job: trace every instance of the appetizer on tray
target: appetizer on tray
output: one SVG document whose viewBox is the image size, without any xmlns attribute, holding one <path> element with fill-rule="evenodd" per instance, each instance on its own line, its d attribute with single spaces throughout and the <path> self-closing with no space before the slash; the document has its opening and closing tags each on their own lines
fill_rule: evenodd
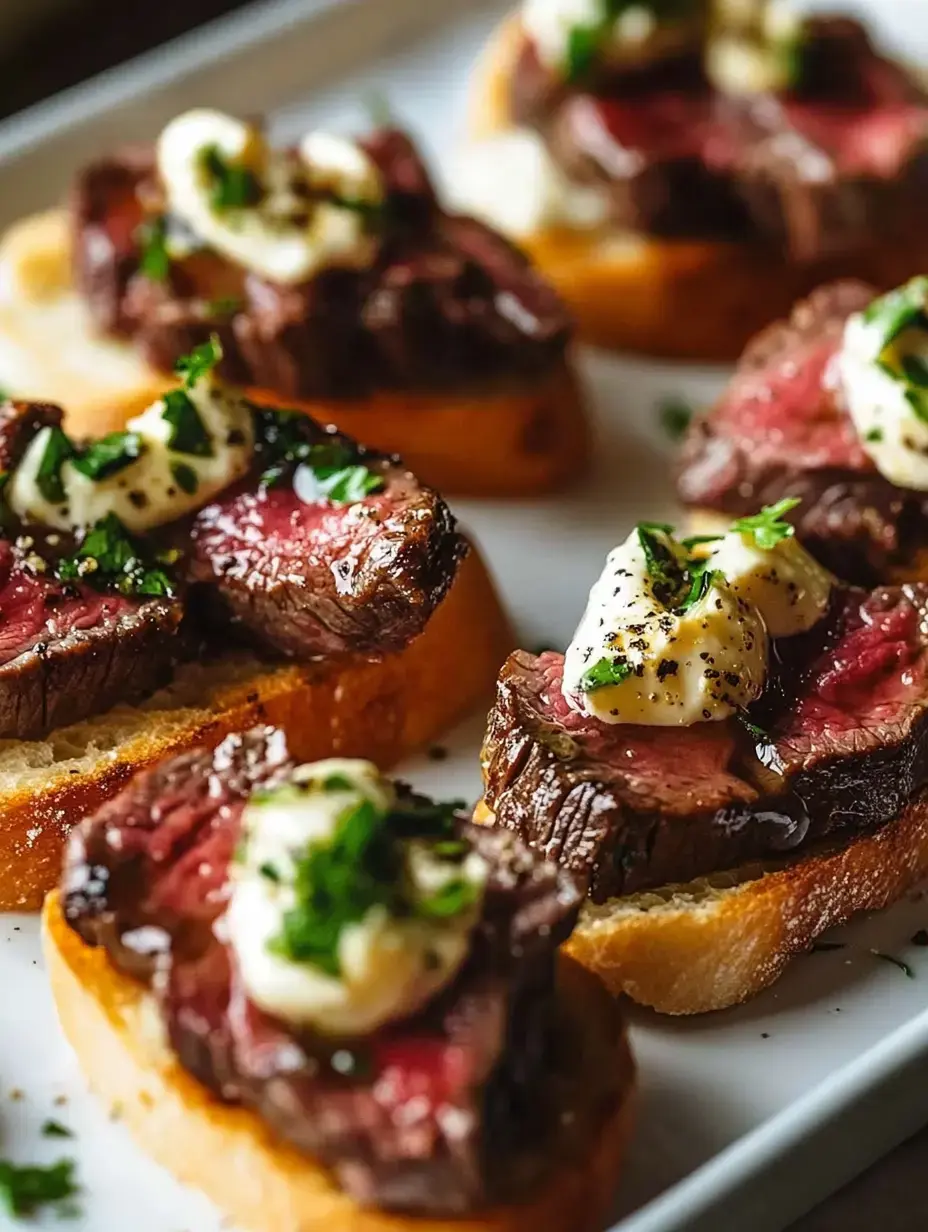
<svg viewBox="0 0 928 1232">
<path fill-rule="evenodd" d="M 665 1013 L 688 1014 L 727 1007 L 762 990 L 825 929 L 861 911 L 887 906 L 928 872 L 928 584 L 912 584 L 867 590 L 843 586 L 803 548 L 775 506 L 743 518 L 715 538 L 678 539 L 668 525 L 642 524 L 609 556 L 567 654 L 515 652 L 502 670 L 483 752 L 485 797 L 477 818 L 507 828 L 581 878 L 590 897 L 567 949 L 613 988 Z"/>
<path fill-rule="evenodd" d="M 314 130 L 294 148 L 272 149 L 259 127 L 214 111 L 196 109 L 170 121 L 152 148 L 121 150 L 82 169 L 69 208 L 27 219 L 10 230 L 0 245 L 0 384 L 19 395 L 64 402 L 75 433 L 114 430 L 161 391 L 178 357 L 217 333 L 224 347 L 222 374 L 260 401 L 300 408 L 381 450 L 399 453 L 424 480 L 446 491 L 506 495 L 545 491 L 577 477 L 586 460 L 587 431 L 569 352 L 571 321 L 557 295 L 516 248 L 482 223 L 443 209 L 416 149 L 402 132 L 383 128 L 358 141 Z"/>
<path fill-rule="evenodd" d="M 35 908 L 56 877 L 60 847 L 69 827 L 120 787 L 137 767 L 196 742 L 216 744 L 227 732 L 266 718 L 288 729 L 296 755 L 310 758 L 342 752 L 388 762 L 433 737 L 488 692 L 510 640 L 506 621 L 480 558 L 463 537 L 443 500 L 394 459 L 369 451 L 305 415 L 254 406 L 212 375 L 219 349 L 211 341 L 181 363 L 185 379 L 118 432 L 78 442 L 66 435 L 57 406 L 9 401 L 0 406 L 0 611 L 0 909 Z"/>
<path fill-rule="evenodd" d="M 524 0 L 519 13 L 502 26 L 477 73 L 474 142 L 459 161 L 457 200 L 521 241 L 566 298 L 587 341 L 662 355 L 714 359 L 733 359 L 750 336 L 823 281 L 848 274 L 888 288 L 928 266 L 928 242 L 923 224 L 928 166 L 928 93 L 909 71 L 876 52 L 861 24 L 843 17 L 800 17 L 778 0 L 690 0 L 629 4 L 606 0 Z"/>
<path fill-rule="evenodd" d="M 606 1223 L 628 1128 L 633 1069 L 619 1011 L 597 979 L 556 952 L 576 918 L 581 899 L 572 877 L 530 852 L 515 836 L 474 826 L 451 804 L 437 804 L 381 777 L 371 763 L 340 759 L 295 765 L 280 732 L 264 727 L 164 762 L 140 774 L 71 835 L 60 894 L 50 894 L 45 913 L 45 954 L 61 1023 L 94 1087 L 162 1165 L 208 1193 L 237 1225 L 260 1232 L 338 1231 L 597 1232 Z"/>
<path fill-rule="evenodd" d="M 928 278 L 918 277 L 881 297 L 864 283 L 844 282 L 825 286 L 796 306 L 790 318 L 771 325 L 750 343 L 728 388 L 709 414 L 691 422 L 678 474 L 678 491 L 691 513 L 692 530 L 712 530 L 764 504 L 799 497 L 789 515 L 804 546 L 841 576 L 859 584 L 928 578 Z"/>
</svg>

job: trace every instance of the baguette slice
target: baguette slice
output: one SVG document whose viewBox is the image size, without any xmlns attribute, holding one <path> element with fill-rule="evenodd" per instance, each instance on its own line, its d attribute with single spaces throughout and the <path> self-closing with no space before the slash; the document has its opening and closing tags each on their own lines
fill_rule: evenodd
<svg viewBox="0 0 928 1232">
<path fill-rule="evenodd" d="M 40 741 L 0 741 L 0 911 L 37 909 L 59 875 L 61 846 L 71 826 L 117 792 L 137 770 L 193 745 L 213 746 L 229 733 L 266 722 L 285 729 L 293 756 L 304 762 L 334 755 L 370 758 L 384 768 L 428 742 L 491 694 L 497 668 L 514 640 L 483 560 L 471 547 L 450 590 L 421 635 L 405 649 L 378 662 L 358 661 L 334 668 L 324 664 L 271 666 L 244 652 L 226 652 L 216 662 L 187 664 L 178 670 L 171 684 L 136 706 L 121 705 L 93 719 L 58 730 Z"/>
<path fill-rule="evenodd" d="M 383 392 L 361 401 L 322 400 L 296 404 L 324 423 L 334 422 L 340 430 L 385 453 L 400 453 L 405 463 L 423 482 L 448 494 L 523 496 L 561 488 L 584 470 L 589 455 L 589 437 L 580 385 L 568 359 L 532 380 L 513 381 L 512 386 L 458 393 Z M 65 428 L 75 436 L 101 435 L 124 427 L 126 421 L 177 384 L 175 379 L 148 366 L 129 342 L 96 336 L 84 305 L 72 286 L 67 215 L 55 209 L 20 221 L 7 231 L 0 242 L 0 387 L 16 394 L 65 406 Z M 256 401 L 279 406 L 282 399 L 271 391 L 247 390 Z"/>
<path fill-rule="evenodd" d="M 571 956 L 598 975 L 615 995 L 623 994 L 664 1014 L 689 1015 L 727 1008 L 744 1001 L 776 981 L 792 958 L 808 949 L 823 931 L 846 922 L 857 913 L 887 908 L 928 874 L 928 793 L 921 794 L 897 819 L 874 834 L 819 847 L 809 854 L 775 863 L 753 865 L 699 880 L 584 906 L 578 925 L 565 948 Z M 481 803 L 474 819 L 483 824 L 493 824 L 492 812 Z"/>
<path fill-rule="evenodd" d="M 633 1066 L 620 1015 L 601 985 L 575 964 L 564 959 L 560 975 L 563 1003 L 576 1032 L 578 1060 L 590 1030 L 609 1030 L 624 1098 L 609 1113 L 595 1148 L 584 1161 L 561 1166 L 540 1194 L 527 1204 L 502 1207 L 464 1219 L 409 1218 L 361 1208 L 333 1184 L 325 1170 L 287 1144 L 280 1142 L 253 1112 L 221 1103 L 180 1067 L 161 1042 L 145 988 L 114 970 L 103 950 L 87 946 L 64 922 L 57 893 L 47 899 L 43 921 L 46 964 L 61 1024 L 95 1093 L 119 1113 L 144 1149 L 182 1181 L 204 1190 L 239 1227 L 258 1232 L 598 1232 L 607 1221 L 619 1168 L 631 1126 Z"/>
<path fill-rule="evenodd" d="M 924 229 L 903 239 L 897 235 L 875 236 L 871 246 L 846 256 L 799 264 L 786 261 L 778 249 L 757 243 L 659 239 L 606 228 L 589 231 L 554 229 L 519 238 L 519 242 L 564 298 L 577 320 L 579 337 L 590 344 L 672 358 L 724 361 L 738 359 L 746 343 L 769 321 L 788 316 L 793 304 L 817 286 L 840 277 L 859 278 L 889 289 L 928 267 L 928 234 Z M 497 29 L 476 65 L 472 80 L 469 125 L 471 138 L 478 140 L 512 126 L 509 83 L 523 40 L 521 21 L 513 15 Z"/>
</svg>

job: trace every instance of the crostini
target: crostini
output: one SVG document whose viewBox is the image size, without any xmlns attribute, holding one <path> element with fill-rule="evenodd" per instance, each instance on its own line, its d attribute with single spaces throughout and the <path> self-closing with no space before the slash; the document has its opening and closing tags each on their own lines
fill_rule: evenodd
<svg viewBox="0 0 928 1232">
<path fill-rule="evenodd" d="M 734 359 L 751 336 L 824 281 L 845 275 L 867 279 L 885 290 L 928 266 L 928 242 L 924 226 L 928 94 L 907 70 L 879 55 L 860 24 L 842 17 L 799 17 L 779 0 L 687 0 L 671 5 L 617 5 L 608 0 L 524 0 L 520 12 L 501 26 L 476 71 L 471 141 L 456 163 L 456 201 L 520 242 L 561 292 L 577 318 L 581 337 L 598 345 L 692 359 Z"/>
<path fill-rule="evenodd" d="M 403 1232 L 598 1232 L 607 1219 L 630 1123 L 633 1066 L 619 1010 L 596 979 L 556 951 L 576 918 L 581 896 L 571 877 L 532 853 L 513 835 L 473 826 L 454 804 L 437 804 L 383 778 L 371 763 L 341 759 L 296 765 L 279 731 L 263 727 L 173 759 L 140 775 L 71 836 L 60 893 L 50 896 L 43 916 L 47 965 L 60 1020 L 96 1093 L 106 1100 L 159 1163 L 208 1194 L 237 1226 L 259 1232 Z"/>
<path fill-rule="evenodd" d="M 802 498 L 788 514 L 802 543 L 839 576 L 861 585 L 928 578 L 928 278 L 918 277 L 882 296 L 866 284 L 847 281 L 825 286 L 795 307 L 789 319 L 771 325 L 749 344 L 726 391 L 707 415 L 694 418 L 684 443 L 677 479 L 679 495 L 690 512 L 692 531 L 709 531 L 725 525 L 733 517 L 787 497 Z"/>
<path fill-rule="evenodd" d="M 566 307 L 519 250 L 481 222 L 442 209 L 420 156 L 404 133 L 383 128 L 358 141 L 310 131 L 295 148 L 272 149 L 259 127 L 217 112 L 197 109 L 174 118 L 151 149 L 123 149 L 82 169 L 73 188 L 70 210 L 45 213 L 14 225 L 0 243 L 0 385 L 18 395 L 66 403 L 70 429 L 77 435 L 115 430 L 162 391 L 177 358 L 217 333 L 224 348 L 222 374 L 259 402 L 297 407 L 380 450 L 399 453 L 423 480 L 449 493 L 516 495 L 556 489 L 584 471 L 588 432 L 570 354 L 571 325 Z"/>
<path fill-rule="evenodd" d="M 485 795 L 477 819 L 509 829 L 580 878 L 590 895 L 567 951 L 602 977 L 614 991 L 668 1014 L 690 1014 L 729 1007 L 766 987 L 825 929 L 860 911 L 887 906 L 928 873 L 928 723 L 928 584 L 913 584 L 866 591 L 841 585 L 803 548 L 777 506 L 735 521 L 723 535 L 678 540 L 669 525 L 641 524 L 610 555 L 567 653 L 513 654 L 501 674 L 483 752 Z"/>
<path fill-rule="evenodd" d="M 37 908 L 56 878 L 61 844 L 70 826 L 119 788 L 136 768 L 194 743 L 215 744 L 229 731 L 266 718 L 286 728 L 301 759 L 346 752 L 386 764 L 429 740 L 490 692 L 501 659 L 513 642 L 486 569 L 441 498 L 393 458 L 373 452 L 302 414 L 255 406 L 213 376 L 219 350 L 211 341 L 183 361 L 184 380 L 119 431 L 78 443 L 63 430 L 59 407 L 8 401 L 0 407 L 0 607 L 0 909 Z"/>
</svg>

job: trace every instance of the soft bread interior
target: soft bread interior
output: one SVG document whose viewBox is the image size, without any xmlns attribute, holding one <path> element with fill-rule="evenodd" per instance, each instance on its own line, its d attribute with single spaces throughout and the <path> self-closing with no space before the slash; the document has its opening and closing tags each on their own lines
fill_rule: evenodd
<svg viewBox="0 0 928 1232">
<path fill-rule="evenodd" d="M 621 1099 L 607 1116 L 599 1139 L 583 1161 L 560 1160 L 543 1192 L 525 1205 L 501 1207 L 465 1219 L 407 1218 L 360 1207 L 335 1186 L 325 1170 L 275 1136 L 255 1113 L 216 1101 L 206 1089 L 181 1068 L 166 1048 L 145 989 L 112 969 L 104 950 L 88 948 L 64 922 L 57 894 L 51 894 L 44 910 L 43 935 L 48 973 L 61 1024 L 96 1094 L 113 1108 L 146 1150 L 182 1181 L 204 1190 L 238 1226 L 259 1232 L 452 1232 L 597 1232 L 605 1224 L 631 1125 L 633 1066 L 618 1011 L 598 982 L 566 959 L 561 970 L 561 994 L 582 1051 L 585 1034 L 595 1022 L 611 1032 Z"/>
</svg>

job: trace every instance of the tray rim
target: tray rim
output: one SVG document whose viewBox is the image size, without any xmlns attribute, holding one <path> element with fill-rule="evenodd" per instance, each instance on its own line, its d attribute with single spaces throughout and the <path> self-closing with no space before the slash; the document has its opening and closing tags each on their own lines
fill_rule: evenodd
<svg viewBox="0 0 928 1232">
<path fill-rule="evenodd" d="M 0 121 L 0 177 L 15 173 L 19 161 L 50 153 L 48 147 L 76 133 L 87 133 L 101 119 L 122 106 L 143 101 L 206 72 L 234 70 L 236 66 L 273 53 L 274 45 L 311 26 L 345 22 L 391 9 L 391 20 L 403 23 L 411 35 L 437 30 L 460 14 L 498 7 L 492 0 L 440 0 L 434 5 L 417 0 L 254 0 L 249 4 Z M 741 1232 L 744 1226 L 731 1200 L 745 1183 L 770 1184 L 789 1153 L 817 1133 L 852 1115 L 855 1107 L 917 1063 L 928 1059 L 928 1008 L 901 1025 L 772 1116 L 738 1138 L 679 1181 L 610 1228 L 610 1232 Z M 913 1088 L 896 1136 L 863 1135 L 858 1148 L 828 1172 L 827 1177 L 799 1194 L 788 1219 L 797 1218 L 896 1146 L 928 1120 L 928 1086 L 921 1097 Z M 786 1226 L 782 1214 L 751 1223 L 752 1232 L 773 1232 Z M 307 71 L 305 94 L 322 85 Z M 269 110 L 284 105 L 288 99 L 280 97 L 265 104 Z M 359 40 L 357 60 L 364 61 L 370 54 Z"/>
</svg>

